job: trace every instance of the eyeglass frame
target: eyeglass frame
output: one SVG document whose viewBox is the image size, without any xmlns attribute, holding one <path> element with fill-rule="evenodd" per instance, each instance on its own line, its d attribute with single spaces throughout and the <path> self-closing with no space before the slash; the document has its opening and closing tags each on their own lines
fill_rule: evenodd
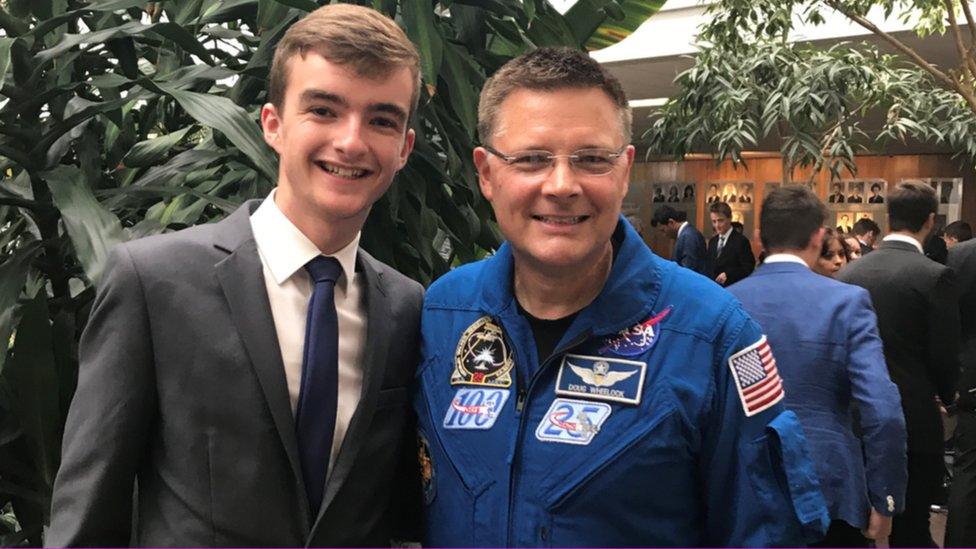
<svg viewBox="0 0 976 549">
<path fill-rule="evenodd" d="M 610 151 L 610 160 L 615 163 L 625 152 L 629 144 L 624 144 L 621 148 L 616 151 L 598 147 L 588 147 L 579 149 L 569 154 L 554 154 L 549 151 L 538 149 L 529 149 L 523 150 L 511 155 L 503 153 L 486 144 L 480 145 L 488 152 L 502 160 L 507 166 L 512 166 L 516 159 L 516 154 L 535 153 L 545 153 L 550 163 L 546 170 L 552 170 L 555 166 L 555 161 L 560 158 L 566 158 L 569 162 L 571 169 L 575 172 L 579 174 L 573 160 L 579 160 L 579 151 Z M 584 173 L 584 175 L 603 176 L 610 174 L 617 165 L 611 162 L 609 169 L 605 172 L 601 173 Z"/>
</svg>

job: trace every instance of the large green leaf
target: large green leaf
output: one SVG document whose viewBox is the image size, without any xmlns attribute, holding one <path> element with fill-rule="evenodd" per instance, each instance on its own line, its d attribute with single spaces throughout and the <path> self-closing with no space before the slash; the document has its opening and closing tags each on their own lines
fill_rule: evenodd
<svg viewBox="0 0 976 549">
<path fill-rule="evenodd" d="M 20 422 L 22 432 L 27 439 L 39 475 L 49 493 L 53 483 L 59 460 L 60 446 L 59 440 L 62 418 L 59 399 L 59 385 L 52 347 L 52 337 L 46 294 L 42 291 L 23 307 L 23 315 L 17 329 L 11 360 L 3 372 L 3 377 L 13 393 L 13 408 Z"/>
<path fill-rule="evenodd" d="M 82 171 L 74 166 L 63 165 L 41 174 L 50 189 L 54 203 L 60 211 L 68 234 L 74 246 L 75 251 L 89 281 L 96 285 L 100 277 L 110 249 L 127 238 L 117 217 L 103 207 L 94 197 Z"/>
<path fill-rule="evenodd" d="M 9 70 L 11 62 L 11 47 L 15 39 L 6 37 L 0 37 L 0 87 L 1 89 L 5 81 L 7 71 Z"/>
<path fill-rule="evenodd" d="M 153 165 L 165 157 L 167 153 L 183 139 L 195 127 L 191 125 L 179 130 L 170 133 L 137 143 L 125 156 L 122 162 L 127 167 L 141 167 Z"/>
<path fill-rule="evenodd" d="M 21 248 L 0 265 L 0 374 L 4 369 L 4 363 L 7 356 L 8 344 L 13 328 L 14 316 L 17 310 L 18 299 L 23 289 L 31 263 L 40 250 L 40 245 L 35 242 Z"/>
<path fill-rule="evenodd" d="M 436 15 L 430 2 L 426 0 L 411 0 L 401 4 L 403 18 L 407 35 L 416 46 L 420 55 L 422 73 L 429 95 L 433 96 L 436 91 L 437 77 L 441 67 L 443 51 L 443 41 L 438 31 L 436 20 Z"/>
<path fill-rule="evenodd" d="M 594 33 L 585 44 L 586 49 L 591 51 L 607 47 L 621 41 L 632 34 L 641 25 L 648 19 L 660 10 L 667 0 L 623 0 L 620 7 L 624 15 L 623 19 L 607 18 L 603 23 Z"/>
<path fill-rule="evenodd" d="M 219 130 L 252 161 L 259 170 L 271 181 L 276 181 L 277 177 L 276 159 L 270 149 L 263 140 L 263 136 L 257 124 L 245 110 L 226 97 L 179 90 L 165 84 L 156 83 L 159 89 L 171 96 L 185 109 L 187 113 L 203 125 Z"/>
</svg>

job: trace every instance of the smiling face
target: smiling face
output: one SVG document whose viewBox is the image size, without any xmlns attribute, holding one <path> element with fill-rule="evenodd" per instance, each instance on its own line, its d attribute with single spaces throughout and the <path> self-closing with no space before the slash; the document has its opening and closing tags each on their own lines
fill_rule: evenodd
<svg viewBox="0 0 976 549">
<path fill-rule="evenodd" d="M 400 68 L 375 78 L 362 77 L 349 67 L 332 63 L 317 53 L 311 51 L 288 59 L 287 83 L 281 110 L 268 103 L 261 111 L 265 141 L 279 154 L 280 162 L 276 203 L 285 215 L 311 239 L 317 225 L 329 224 L 331 231 L 356 233 L 361 227 L 372 205 L 389 187 L 396 172 L 405 164 L 414 142 L 414 131 L 407 128 L 407 115 L 410 109 L 413 79 L 409 68 Z"/>
<path fill-rule="evenodd" d="M 526 175 L 482 147 L 475 148 L 474 155 L 483 194 L 492 204 L 500 229 L 513 248 L 517 266 L 543 270 L 589 268 L 610 250 L 610 237 L 616 225 L 622 201 L 627 191 L 630 171 L 634 156 L 634 147 L 627 144 L 607 175 L 588 175 L 577 172 L 565 157 L 557 159 L 552 169 L 541 176 Z M 625 144 L 619 111 L 606 93 L 596 88 L 569 88 L 552 91 L 516 89 L 500 104 L 490 145 L 498 151 L 507 155 L 527 150 L 547 151 L 556 155 L 568 155 L 586 147 L 619 151 Z"/>
</svg>

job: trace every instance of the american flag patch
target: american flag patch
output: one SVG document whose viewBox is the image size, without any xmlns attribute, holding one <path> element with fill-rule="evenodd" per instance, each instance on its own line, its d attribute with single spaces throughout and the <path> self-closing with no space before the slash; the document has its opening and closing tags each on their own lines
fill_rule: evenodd
<svg viewBox="0 0 976 549">
<path fill-rule="evenodd" d="M 781 379 L 778 373 L 775 360 L 765 334 L 759 341 L 736 353 L 729 358 L 729 364 L 744 411 L 747 417 L 757 414 L 779 402 L 784 396 Z"/>
</svg>

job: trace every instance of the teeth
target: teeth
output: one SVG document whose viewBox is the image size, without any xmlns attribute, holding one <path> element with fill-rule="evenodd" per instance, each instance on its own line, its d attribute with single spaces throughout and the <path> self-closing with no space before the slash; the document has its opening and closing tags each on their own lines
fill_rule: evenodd
<svg viewBox="0 0 976 549">
<path fill-rule="evenodd" d="M 536 216 L 537 219 L 543 222 L 560 225 L 572 225 L 580 223 L 585 220 L 589 216 Z"/>
<path fill-rule="evenodd" d="M 368 170 L 351 168 L 340 168 L 324 162 L 319 162 L 318 165 L 324 170 L 336 176 L 351 179 L 359 178 L 366 174 Z"/>
</svg>

